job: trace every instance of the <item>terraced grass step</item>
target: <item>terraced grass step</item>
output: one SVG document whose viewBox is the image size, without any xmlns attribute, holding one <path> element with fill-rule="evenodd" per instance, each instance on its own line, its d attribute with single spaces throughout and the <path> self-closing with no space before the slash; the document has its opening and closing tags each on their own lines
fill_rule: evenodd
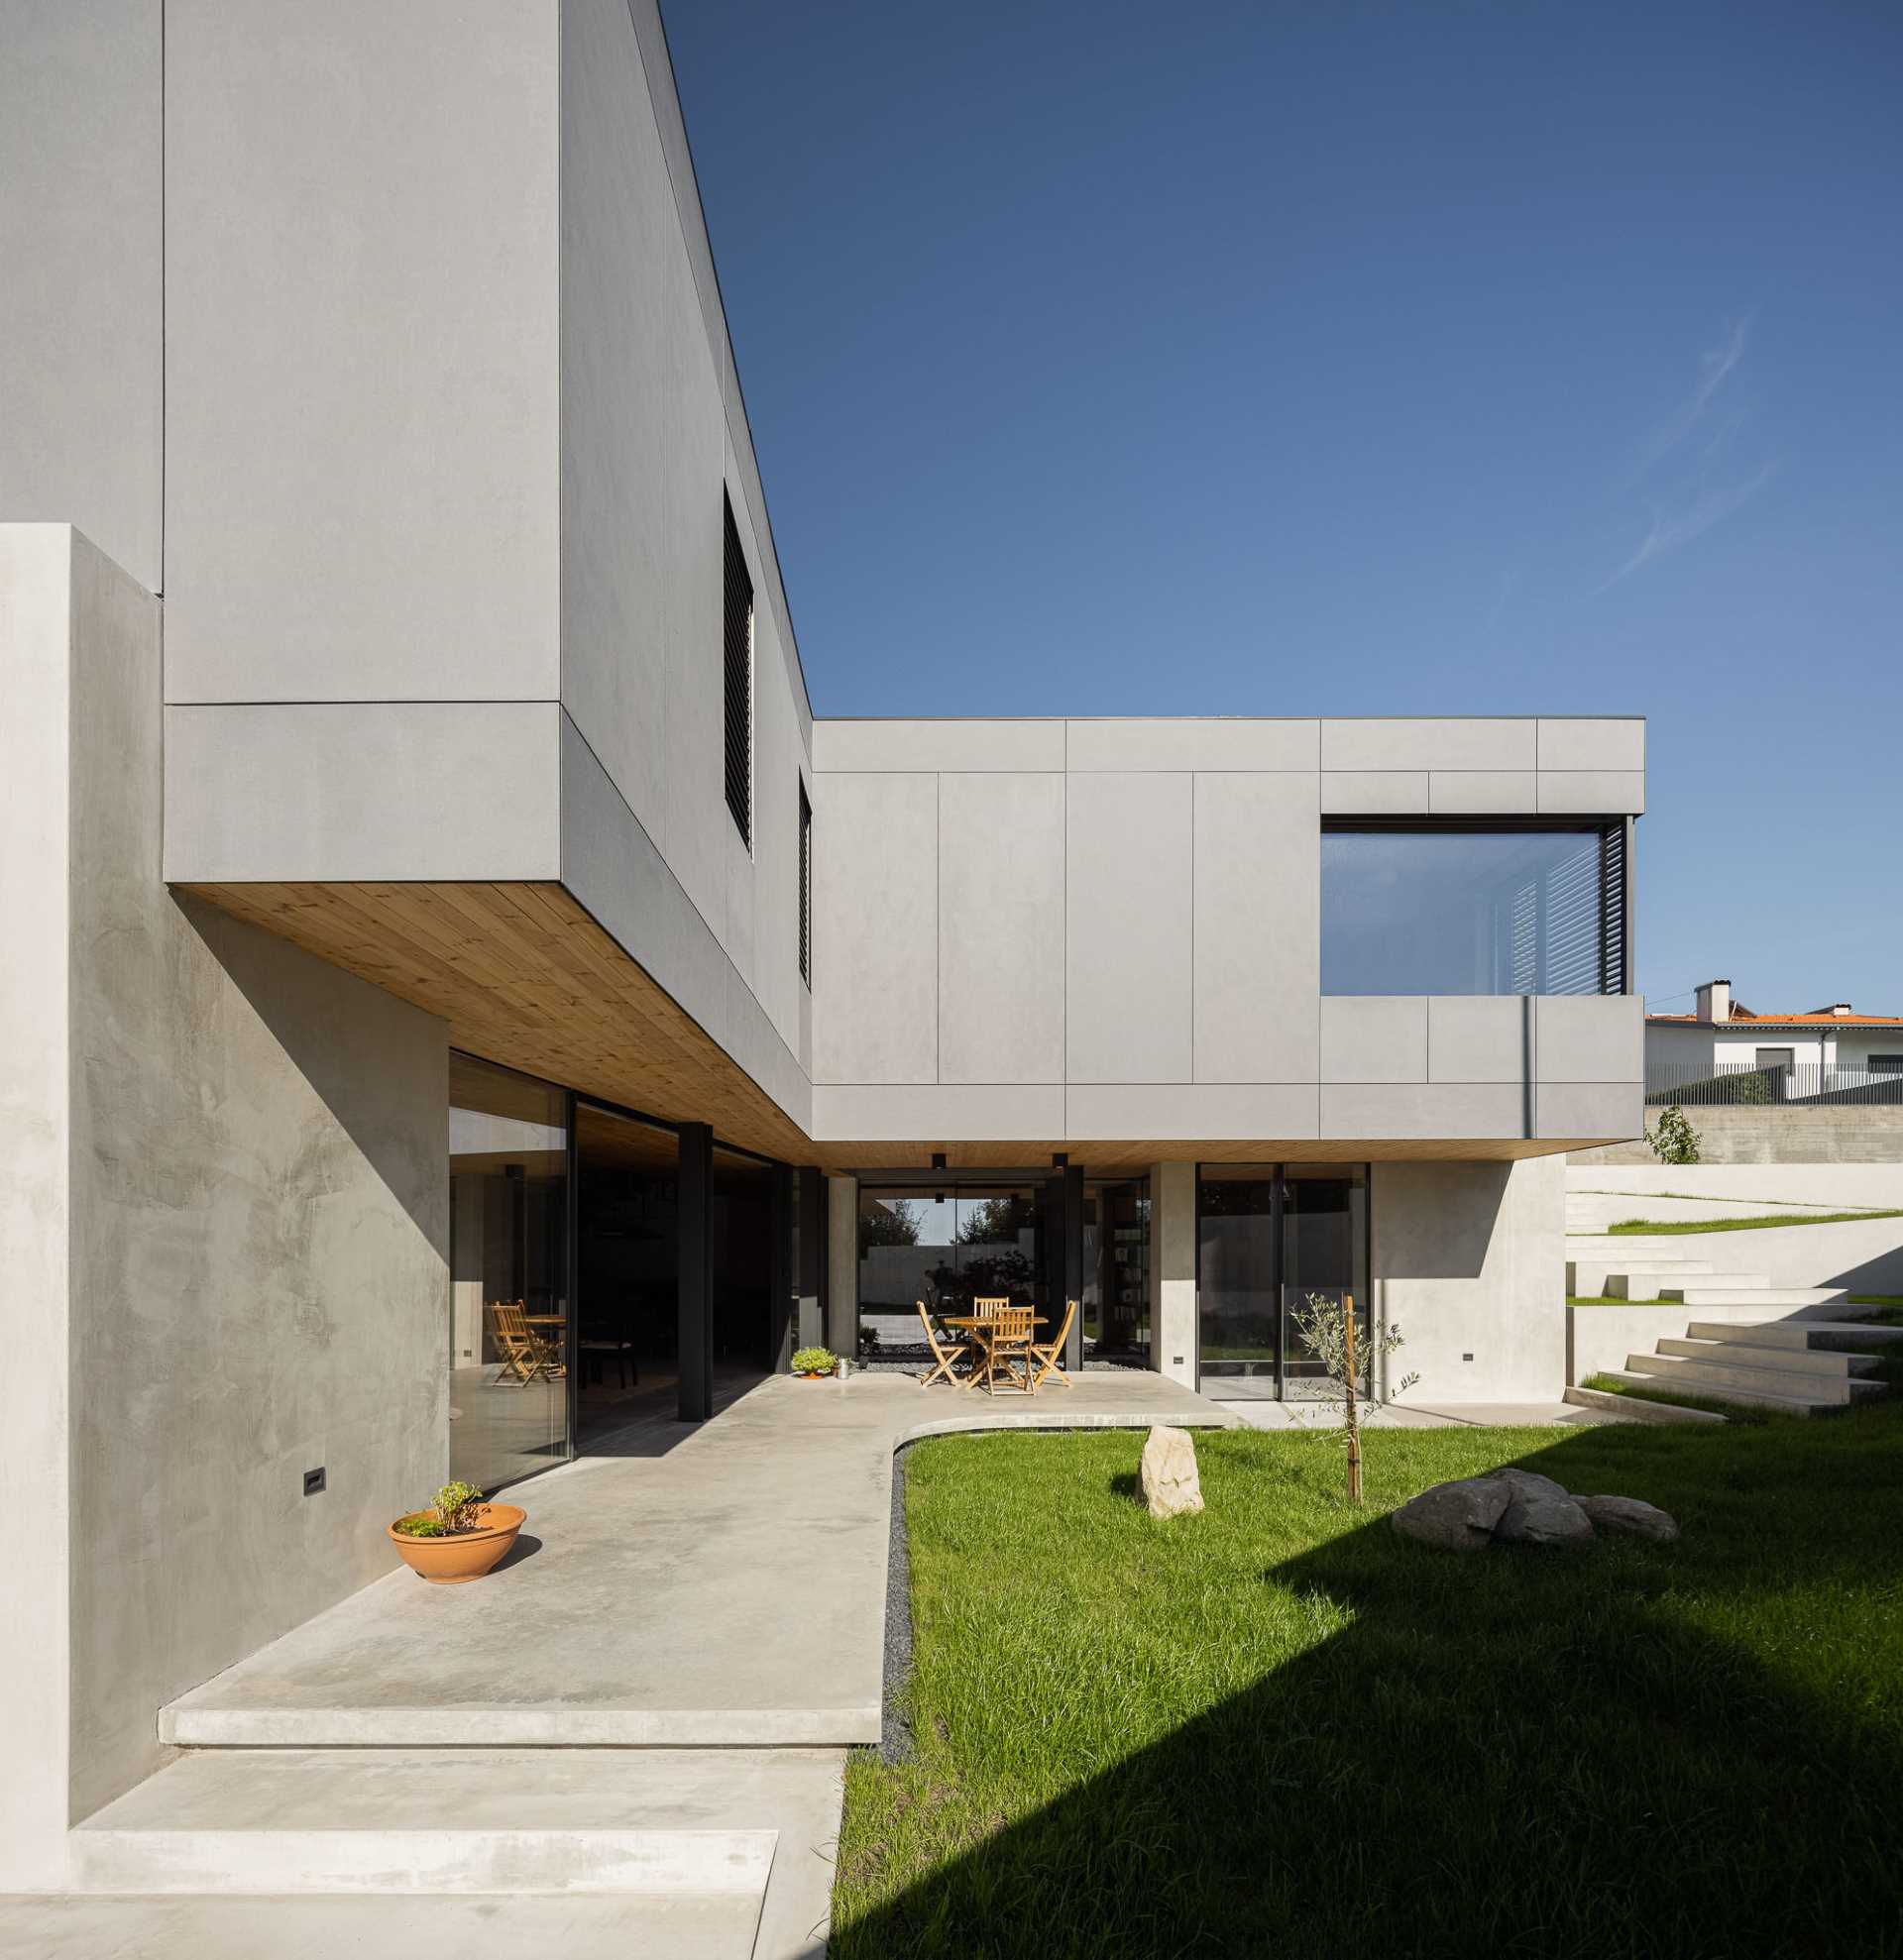
<svg viewBox="0 0 1903 1960">
<path fill-rule="evenodd" d="M 1694 1360 L 1735 1360 L 1788 1373 L 1810 1375 L 1835 1381 L 1868 1374 L 1880 1366 L 1880 1359 L 1873 1355 L 1783 1347 L 1759 1347 L 1734 1340 L 1723 1341 L 1688 1336 L 1684 1338 L 1662 1337 L 1656 1344 L 1659 1355 Z"/>
<path fill-rule="evenodd" d="M 1821 1406 L 1845 1406 L 1866 1392 L 1882 1394 L 1881 1382 L 1863 1382 L 1847 1375 L 1835 1377 L 1817 1375 L 1777 1364 L 1757 1365 L 1743 1360 L 1686 1359 L 1656 1353 L 1627 1355 L 1626 1371 L 1648 1375 L 1665 1384 L 1683 1386 L 1701 1393 L 1735 1389 L 1808 1401 Z"/>
<path fill-rule="evenodd" d="M 1688 1383 L 1674 1383 L 1649 1370 L 1629 1369 L 1623 1370 L 1603 1370 L 1604 1378 L 1611 1381 L 1667 1392 L 1676 1386 L 1706 1399 L 1803 1417 L 1837 1412 L 1844 1404 L 1818 1402 L 1811 1398 L 1752 1388 L 1698 1386 Z"/>
<path fill-rule="evenodd" d="M 1804 1320 L 1755 1323 L 1692 1320 L 1687 1327 L 1689 1337 L 1766 1348 L 1793 1349 L 1848 1348 L 1854 1350 L 1884 1347 L 1903 1340 L 1903 1327 L 1856 1321 Z"/>
</svg>

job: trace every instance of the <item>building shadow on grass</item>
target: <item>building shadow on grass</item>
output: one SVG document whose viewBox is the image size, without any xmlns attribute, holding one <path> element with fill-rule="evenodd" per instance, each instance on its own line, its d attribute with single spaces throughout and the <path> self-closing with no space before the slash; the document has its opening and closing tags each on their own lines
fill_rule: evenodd
<svg viewBox="0 0 1903 1960">
<path fill-rule="evenodd" d="M 1700 1499 L 1687 1483 L 1688 1537 L 1675 1547 L 1607 1540 L 1590 1553 L 1438 1554 L 1399 1538 L 1384 1514 L 1263 1575 L 1264 1580 L 1351 1614 L 1347 1627 L 1171 1734 L 1027 1816 L 969 1820 L 971 1847 L 886 1904 L 836 1922 L 834 1952 L 845 1960 L 904 1955 L 1346 1955 L 1705 1956 L 1903 1954 L 1903 1908 L 1892 1828 L 1903 1764 L 1896 1731 L 1806 1663 L 1805 1603 L 1896 1569 L 1893 1536 L 1857 1565 L 1836 1533 L 1801 1534 L 1774 1559 L 1723 1561 L 1697 1540 Z M 1657 1463 L 1600 1430 L 1539 1451 L 1536 1468 L 1580 1490 L 1619 1488 L 1618 1469 Z M 1789 1600 L 1790 1643 L 1775 1666 L 1722 1636 L 1729 1610 L 1781 1611 Z M 955 1735 L 908 1802 L 957 1803 Z M 1710 1503 L 1750 1499 L 1723 1473 Z M 1107 1683 L 1120 1657 L 1100 1655 Z"/>
</svg>

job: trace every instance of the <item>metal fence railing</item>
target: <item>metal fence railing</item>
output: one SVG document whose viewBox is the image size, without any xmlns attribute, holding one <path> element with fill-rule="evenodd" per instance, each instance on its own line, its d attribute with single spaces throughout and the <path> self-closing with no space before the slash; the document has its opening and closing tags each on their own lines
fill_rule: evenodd
<svg viewBox="0 0 1903 1960">
<path fill-rule="evenodd" d="M 1800 1064 L 1769 1068 L 1720 1068 L 1704 1070 L 1678 1063 L 1650 1063 L 1646 1065 L 1645 1101 L 1648 1106 L 1684 1106 L 1903 1105 L 1903 1072 L 1853 1065 Z"/>
</svg>

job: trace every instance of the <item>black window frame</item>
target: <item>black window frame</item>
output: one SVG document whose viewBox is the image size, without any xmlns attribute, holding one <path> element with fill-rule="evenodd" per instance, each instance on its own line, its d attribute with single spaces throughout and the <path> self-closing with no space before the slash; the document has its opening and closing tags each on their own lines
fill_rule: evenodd
<svg viewBox="0 0 1903 1960">
<path fill-rule="evenodd" d="M 1600 852 L 1598 888 L 1599 932 L 1598 997 L 1629 995 L 1634 991 L 1634 900 L 1635 818 L 1629 816 L 1610 817 L 1584 814 L 1547 816 L 1489 814 L 1436 817 L 1329 815 L 1320 817 L 1319 834 L 1352 833 L 1410 834 L 1598 833 Z"/>
<path fill-rule="evenodd" d="M 754 589 L 728 495 L 724 492 L 724 730 L 726 802 L 749 854 L 753 847 L 753 711 Z"/>
<path fill-rule="evenodd" d="M 810 993 L 812 986 L 812 845 L 813 812 L 805 781 L 802 774 L 798 780 L 798 829 L 797 833 L 798 865 L 799 929 L 798 952 L 800 978 Z"/>
</svg>

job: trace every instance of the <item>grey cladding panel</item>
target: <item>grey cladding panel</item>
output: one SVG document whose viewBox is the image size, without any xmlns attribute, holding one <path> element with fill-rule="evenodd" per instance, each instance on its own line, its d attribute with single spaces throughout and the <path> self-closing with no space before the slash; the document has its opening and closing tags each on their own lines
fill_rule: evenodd
<svg viewBox="0 0 1903 1960">
<path fill-rule="evenodd" d="M 1187 774 L 1100 773 L 1068 778 L 1066 923 L 1067 1076 L 1073 1082 L 1185 1082 L 1191 1071 L 1191 779 Z"/>
<path fill-rule="evenodd" d="M 1199 1082 L 1300 1083 L 1316 1079 L 1316 1002 L 1319 967 L 1318 777 L 1308 773 L 1204 773 L 1194 777 L 1194 1078 Z"/>
<path fill-rule="evenodd" d="M 939 782 L 940 1014 L 939 1076 L 946 1083 L 1061 1083 L 1064 1075 L 1064 777 L 1050 774 L 943 774 Z"/>
<path fill-rule="evenodd" d="M 829 1084 L 934 1083 L 938 1057 L 938 784 L 932 775 L 853 774 L 817 783 L 814 877 L 816 945 L 819 951 L 813 1034 L 815 1081 Z"/>
</svg>

